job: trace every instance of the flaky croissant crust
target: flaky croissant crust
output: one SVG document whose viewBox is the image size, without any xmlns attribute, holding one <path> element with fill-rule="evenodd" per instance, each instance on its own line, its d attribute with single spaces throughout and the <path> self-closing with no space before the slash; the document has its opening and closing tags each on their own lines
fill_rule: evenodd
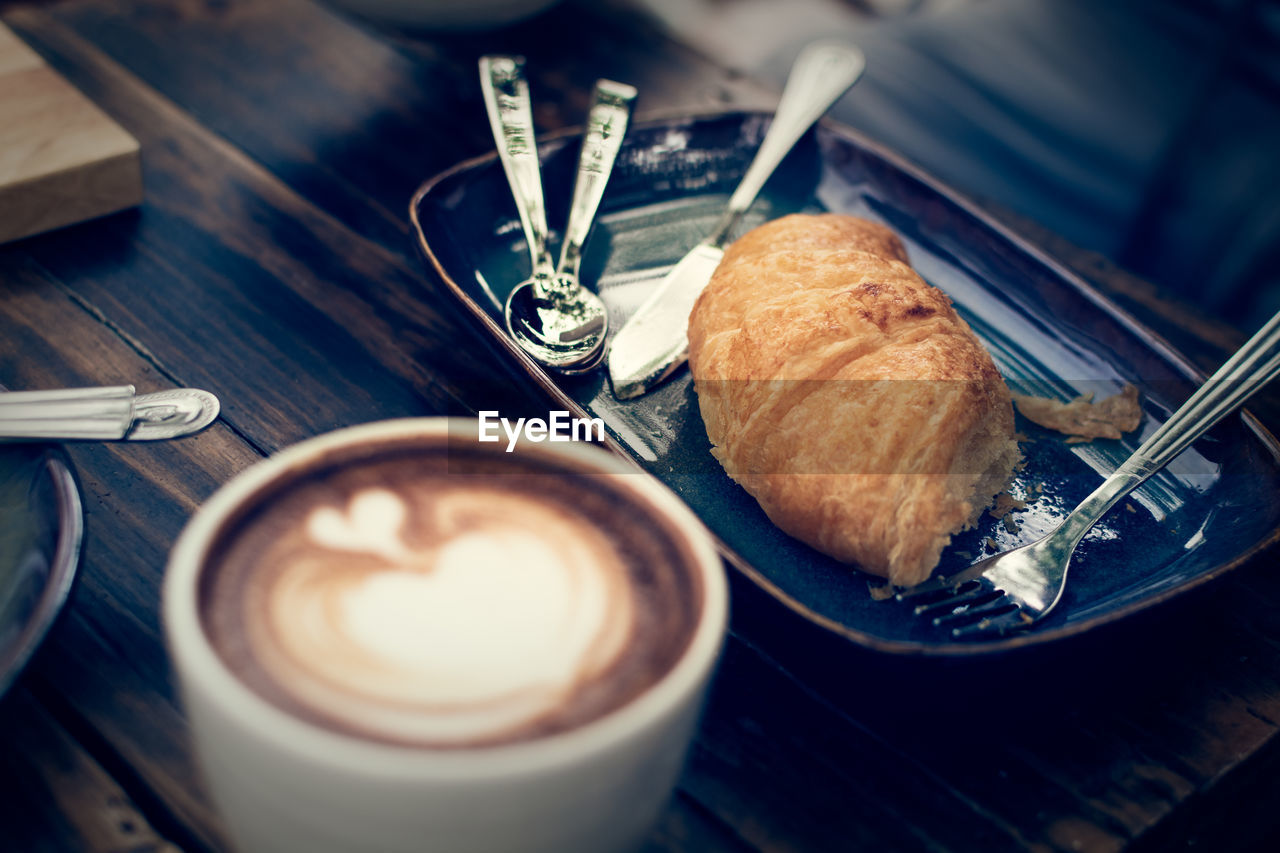
<svg viewBox="0 0 1280 853">
<path fill-rule="evenodd" d="M 716 456 L 728 474 L 750 492 L 777 526 L 824 553 L 906 586 L 928 577 L 952 535 L 972 523 L 1006 482 L 1019 459 L 1009 392 L 984 348 L 941 291 L 925 283 L 908 265 L 902 244 L 888 228 L 849 215 L 789 215 L 750 231 L 731 246 L 693 310 L 689 322 L 690 361 L 703 419 Z"/>
</svg>

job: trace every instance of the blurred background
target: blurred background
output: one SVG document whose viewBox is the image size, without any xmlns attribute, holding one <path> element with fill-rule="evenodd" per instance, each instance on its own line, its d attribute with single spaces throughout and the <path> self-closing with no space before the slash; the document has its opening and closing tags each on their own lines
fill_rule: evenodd
<svg viewBox="0 0 1280 853">
<path fill-rule="evenodd" d="M 1280 0 L 589 0 L 323 0 L 328 6 L 371 19 L 380 36 L 398 38 L 401 48 L 469 69 L 470 54 L 499 49 L 535 56 L 557 46 L 529 44 L 529 34 L 553 32 L 556 45 L 581 46 L 585 64 L 600 21 L 624 11 L 663 31 L 719 65 L 778 90 L 802 44 L 823 37 L 856 42 L 869 57 L 865 77 L 831 114 L 989 207 L 1035 223 L 1081 249 L 1090 250 L 1177 298 L 1250 332 L 1280 308 Z M 354 152 L 361 152 L 366 130 L 349 114 L 342 123 Z M 208 0 L 209 13 L 254 17 L 245 4 Z M 155 15 L 184 19 L 187 3 L 145 3 Z M 470 103 L 474 82 L 469 71 L 452 83 Z M 107 34 L 113 25 L 110 2 L 95 5 Z M 28 0 L 0 0 L 0 10 L 42 4 Z M 637 106 L 642 116 L 652 110 L 653 92 L 645 92 Z M 540 115 L 540 131 L 559 124 Z M 267 0 L 263 4 L 292 8 L 291 3 Z M 332 56 L 336 69 L 349 58 Z M 351 74 L 378 73 L 362 66 Z"/>
<path fill-rule="evenodd" d="M 833 111 L 834 117 L 895 150 L 962 191 L 1039 223 L 1063 237 L 1248 330 L 1280 308 L 1280 2 L 1273 0 L 721 0 L 631 0 L 683 39 L 722 64 L 779 85 L 801 44 L 825 36 L 855 42 L 868 54 L 868 68 L 862 81 Z"/>
</svg>

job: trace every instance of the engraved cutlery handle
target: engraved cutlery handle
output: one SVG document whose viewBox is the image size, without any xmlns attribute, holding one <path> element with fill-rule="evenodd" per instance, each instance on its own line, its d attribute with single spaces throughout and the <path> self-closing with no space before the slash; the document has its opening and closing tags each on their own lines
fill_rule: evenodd
<svg viewBox="0 0 1280 853">
<path fill-rule="evenodd" d="M 135 387 L 131 385 L 109 387 L 0 393 L 0 438 L 15 439 L 62 439 L 115 440 L 123 438 L 134 420 Z"/>
<path fill-rule="evenodd" d="M 589 234 L 628 126 L 632 106 L 637 94 L 635 87 L 604 79 L 597 81 L 579 158 L 570 211 L 556 271 L 578 277 L 582 250 Z"/>
<path fill-rule="evenodd" d="M 0 440 L 153 440 L 179 437 L 200 431 L 215 420 L 220 410 L 219 399 L 205 390 L 182 388 L 137 395 L 133 385 L 17 392 L 0 392 Z"/>
<path fill-rule="evenodd" d="M 479 61 L 482 91 L 490 124 L 493 131 L 499 157 L 510 186 L 529 247 L 533 271 L 551 272 L 551 257 L 547 247 L 548 230 L 528 85 L 523 73 L 524 57 L 502 56 L 484 56 Z"/>
<path fill-rule="evenodd" d="M 1280 313 L 1277 313 L 1201 386 L 1196 392 L 1138 447 L 1128 459 L 1072 512 L 1052 535 L 1074 546 L 1104 513 L 1151 476 L 1171 462 L 1176 456 L 1280 373 Z"/>
<path fill-rule="evenodd" d="M 713 246 L 721 246 L 739 217 L 748 209 L 772 173 L 802 136 L 860 77 L 865 67 L 865 57 L 856 47 L 835 42 L 819 42 L 807 46 L 796 59 L 786 83 L 772 122 L 758 151 L 729 202 L 728 208 L 709 240 Z"/>
</svg>

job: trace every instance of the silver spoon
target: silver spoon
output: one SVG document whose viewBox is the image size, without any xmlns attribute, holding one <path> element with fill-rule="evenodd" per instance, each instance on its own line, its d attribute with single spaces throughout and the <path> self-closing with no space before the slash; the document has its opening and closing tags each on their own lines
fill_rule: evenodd
<svg viewBox="0 0 1280 853">
<path fill-rule="evenodd" d="M 489 55 L 480 60 L 482 89 L 504 171 L 508 179 L 530 251 L 532 271 L 530 278 L 516 286 L 507 300 L 504 314 L 509 333 L 521 348 L 544 365 L 563 372 L 580 372 L 593 368 L 601 358 L 607 326 L 607 311 L 598 296 L 582 287 L 576 278 L 583 246 L 623 135 L 635 89 L 606 81 L 597 87 L 597 97 L 580 161 L 569 224 L 559 264 L 553 269 L 547 247 L 547 226 L 527 83 L 523 76 L 523 58 Z"/>
<path fill-rule="evenodd" d="M 583 373 L 593 369 L 603 360 L 605 339 L 608 329 L 607 314 L 598 297 L 580 283 L 580 269 L 583 249 L 590 232 L 629 122 L 631 108 L 637 94 L 635 87 L 601 78 L 597 81 L 580 152 L 570 210 L 555 274 L 556 291 L 551 300 L 541 296 L 533 286 L 522 286 L 513 291 L 506 304 L 505 317 L 509 330 L 517 339 L 564 342 L 583 334 L 591 334 L 595 342 L 593 351 L 586 352 L 580 362 L 553 364 L 560 372 L 570 374 Z"/>
<path fill-rule="evenodd" d="M 513 290 L 503 311 L 509 332 L 528 352 L 543 363 L 567 374 L 583 373 L 595 368 L 602 361 L 608 326 L 606 309 L 598 296 L 582 286 L 579 276 L 582 253 L 629 122 L 631 107 L 637 93 L 632 86 L 602 79 L 597 82 L 579 157 L 568 222 L 550 292 L 538 286 L 538 282 L 527 282 Z"/>
</svg>

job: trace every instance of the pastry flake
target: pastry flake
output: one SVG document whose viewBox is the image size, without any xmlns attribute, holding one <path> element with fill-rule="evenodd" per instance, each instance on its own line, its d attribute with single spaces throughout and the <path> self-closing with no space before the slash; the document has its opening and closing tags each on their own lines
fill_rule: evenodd
<svg viewBox="0 0 1280 853">
<path fill-rule="evenodd" d="M 1093 394 L 1081 395 L 1066 403 L 1054 399 L 1018 394 L 1012 395 L 1018 412 L 1037 425 L 1066 434 L 1070 443 L 1086 442 L 1097 438 L 1118 439 L 1125 433 L 1137 429 L 1143 417 L 1137 387 L 1130 384 L 1125 386 L 1121 392 L 1093 403 Z"/>
</svg>

